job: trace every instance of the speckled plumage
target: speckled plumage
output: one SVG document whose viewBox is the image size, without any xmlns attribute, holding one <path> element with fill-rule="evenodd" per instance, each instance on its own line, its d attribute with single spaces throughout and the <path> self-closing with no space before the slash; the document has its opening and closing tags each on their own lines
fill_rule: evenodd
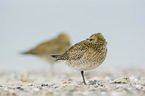
<svg viewBox="0 0 145 96">
<path fill-rule="evenodd" d="M 50 56 L 53 54 L 63 54 L 70 46 L 70 40 L 68 35 L 64 33 L 63 33 L 59 35 L 58 36 L 58 37 L 48 41 L 44 42 L 40 44 L 34 48 L 31 49 L 26 52 L 23 53 L 26 54 L 31 54 L 41 58 L 44 59 L 52 64 L 53 63 L 57 61 L 55 59 Z"/>
<path fill-rule="evenodd" d="M 66 60 L 66 64 L 71 67 L 77 70 L 82 71 L 89 70 L 93 69 L 97 67 L 101 64 L 102 64 L 106 57 L 107 53 L 107 46 L 106 48 L 107 43 L 105 39 L 101 33 L 96 33 L 98 34 L 94 34 L 87 39 L 76 44 L 66 51 L 64 54 L 60 55 L 52 55 L 52 57 L 56 58 L 58 60 Z"/>
</svg>

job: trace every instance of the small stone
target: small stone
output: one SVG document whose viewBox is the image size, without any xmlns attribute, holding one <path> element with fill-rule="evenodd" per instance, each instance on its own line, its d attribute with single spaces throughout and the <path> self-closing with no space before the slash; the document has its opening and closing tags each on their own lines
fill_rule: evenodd
<svg viewBox="0 0 145 96">
<path fill-rule="evenodd" d="M 68 82 L 63 82 L 63 84 L 70 84 L 69 80 Z"/>
<path fill-rule="evenodd" d="M 33 84 L 29 84 L 31 85 L 27 85 L 29 86 L 33 86 Z"/>
<path fill-rule="evenodd" d="M 102 87 L 105 85 L 102 84 L 98 84 Z"/>
<path fill-rule="evenodd" d="M 16 89 L 20 89 L 22 87 L 16 87 Z"/>
<path fill-rule="evenodd" d="M 12 95 L 15 96 L 17 94 L 13 92 Z"/>
<path fill-rule="evenodd" d="M 23 90 L 24 90 L 24 89 L 20 87 L 16 87 L 16 89 Z"/>
<path fill-rule="evenodd" d="M 90 85 L 95 85 L 96 83 L 95 79 L 93 82 L 92 80 L 88 82 Z"/>
<path fill-rule="evenodd" d="M 94 80 L 94 82 L 97 82 L 97 80 Z"/>
<path fill-rule="evenodd" d="M 99 86 L 94 86 L 96 88 Z"/>
<path fill-rule="evenodd" d="M 45 86 L 44 82 L 42 85 L 41 83 L 41 86 Z"/>
<path fill-rule="evenodd" d="M 122 79 L 129 80 L 129 79 L 130 78 L 126 77 Z"/>
<path fill-rule="evenodd" d="M 53 87 L 56 88 L 58 88 L 58 86 Z"/>
<path fill-rule="evenodd" d="M 110 84 L 128 84 L 125 82 L 119 81 L 115 81 Z"/>
</svg>

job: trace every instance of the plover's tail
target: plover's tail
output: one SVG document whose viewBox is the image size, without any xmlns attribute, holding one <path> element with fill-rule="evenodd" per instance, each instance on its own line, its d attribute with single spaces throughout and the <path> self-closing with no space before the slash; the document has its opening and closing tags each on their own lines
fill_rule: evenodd
<svg viewBox="0 0 145 96">
<path fill-rule="evenodd" d="M 51 55 L 52 57 L 56 59 L 56 61 L 59 60 L 65 60 L 65 58 L 61 55 Z"/>
<path fill-rule="evenodd" d="M 21 52 L 21 54 L 30 54 L 27 52 Z"/>
<path fill-rule="evenodd" d="M 39 51 L 35 49 L 32 49 L 25 52 L 20 53 L 22 54 L 34 54 L 34 55 L 39 53 Z"/>
<path fill-rule="evenodd" d="M 25 51 L 27 52 L 21 52 L 21 54 L 35 54 L 35 52 Z"/>
</svg>

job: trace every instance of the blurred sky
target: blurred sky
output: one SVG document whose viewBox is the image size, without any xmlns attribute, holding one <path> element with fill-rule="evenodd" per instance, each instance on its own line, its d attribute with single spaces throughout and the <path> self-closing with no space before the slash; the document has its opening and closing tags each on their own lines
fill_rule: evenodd
<svg viewBox="0 0 145 96">
<path fill-rule="evenodd" d="M 33 56 L 25 56 L 18 54 L 29 49 L 44 41 L 51 39 L 57 36 L 59 33 L 64 32 L 68 33 L 72 41 L 72 44 L 74 44 L 89 37 L 91 35 L 97 32 L 101 32 L 104 36 L 108 42 L 108 55 L 105 61 L 101 66 L 131 66 L 135 65 L 140 66 L 141 64 L 145 64 L 145 4 L 145 0 L 0 0 L 0 65 L 0 69 L 9 69 L 7 70 L 16 69 L 39 69 L 49 67 L 47 63 L 40 60 Z"/>
</svg>

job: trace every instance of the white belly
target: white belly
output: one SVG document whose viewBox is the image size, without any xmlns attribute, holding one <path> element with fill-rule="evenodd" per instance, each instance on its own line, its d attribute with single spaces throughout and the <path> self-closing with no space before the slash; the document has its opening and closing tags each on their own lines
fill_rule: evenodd
<svg viewBox="0 0 145 96">
<path fill-rule="evenodd" d="M 67 65 L 73 68 L 74 69 L 79 70 L 77 71 L 82 71 L 94 69 L 100 65 L 99 63 L 90 62 L 88 63 L 87 61 L 75 60 L 71 60 L 71 62 L 69 61 L 67 61 Z"/>
</svg>

